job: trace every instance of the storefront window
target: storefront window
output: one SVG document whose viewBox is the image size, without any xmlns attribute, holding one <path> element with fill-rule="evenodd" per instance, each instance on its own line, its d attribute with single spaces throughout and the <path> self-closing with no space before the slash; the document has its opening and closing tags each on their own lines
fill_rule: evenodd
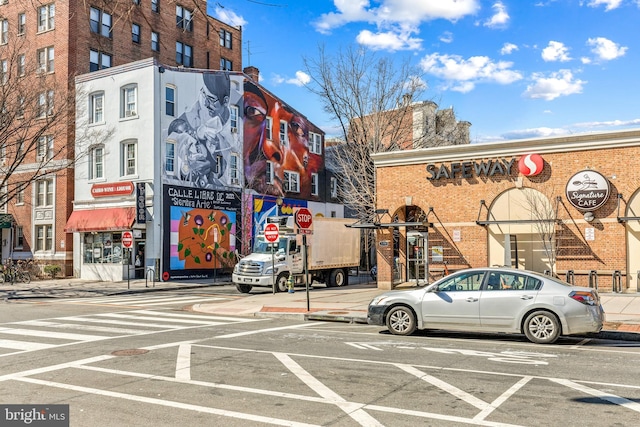
<svg viewBox="0 0 640 427">
<path fill-rule="evenodd" d="M 116 233 L 109 232 L 105 233 L 84 233 L 84 264 L 99 263 L 122 263 L 121 233 Z"/>
</svg>

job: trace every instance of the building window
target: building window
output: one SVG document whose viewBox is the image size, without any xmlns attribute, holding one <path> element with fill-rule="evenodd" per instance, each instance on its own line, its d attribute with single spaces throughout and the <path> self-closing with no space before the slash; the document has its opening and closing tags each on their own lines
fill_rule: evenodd
<svg viewBox="0 0 640 427">
<path fill-rule="evenodd" d="M 165 144 L 165 171 L 170 174 L 173 174 L 175 171 L 175 146 L 176 144 L 174 140 L 168 140 Z"/>
<path fill-rule="evenodd" d="M 137 116 L 137 85 L 131 85 L 125 87 L 121 89 L 121 118 L 133 117 Z"/>
<path fill-rule="evenodd" d="M 50 46 L 39 50 L 37 52 L 38 68 L 38 72 L 54 72 L 54 58 L 55 56 L 54 51 L 54 47 Z"/>
<path fill-rule="evenodd" d="M 8 70 L 8 61 L 3 59 L 4 60 L 0 60 L 0 83 L 3 85 L 7 83 L 9 75 Z M 6 114 L 6 111 L 3 111 L 3 114 Z"/>
<path fill-rule="evenodd" d="M 53 152 L 54 138 L 50 134 L 45 136 L 39 136 L 37 143 L 37 161 L 51 160 L 53 157 Z"/>
<path fill-rule="evenodd" d="M 165 114 L 171 116 L 175 116 L 175 87 L 171 86 L 166 86 L 165 91 Z"/>
<path fill-rule="evenodd" d="M 104 151 L 103 147 L 94 147 L 90 150 L 90 154 L 89 161 L 90 159 L 89 172 L 89 180 L 100 179 L 104 178 Z"/>
<path fill-rule="evenodd" d="M 41 32 L 51 30 L 55 28 L 55 20 L 54 22 L 55 14 L 55 4 L 49 4 L 38 8 L 38 32 Z"/>
<path fill-rule="evenodd" d="M 230 49 L 232 49 L 232 37 L 231 33 L 223 29 L 220 29 L 219 33 L 220 37 L 220 46 Z"/>
<path fill-rule="evenodd" d="M 121 169 L 121 175 L 125 176 L 136 175 L 136 142 L 126 142 L 122 144 L 122 151 L 121 156 L 122 160 Z"/>
<path fill-rule="evenodd" d="M 18 54 L 17 65 L 17 74 L 20 78 L 21 77 L 25 76 L 26 72 L 26 58 L 25 54 L 20 54 L 19 56 Z"/>
<path fill-rule="evenodd" d="M 159 41 L 159 34 L 155 32 L 152 32 L 151 35 L 151 49 L 156 52 L 159 52 L 160 48 Z"/>
<path fill-rule="evenodd" d="M 284 171 L 284 179 L 283 186 L 285 192 L 292 192 L 299 193 L 300 189 L 299 188 L 299 180 L 300 176 L 299 173 L 290 171 Z"/>
<path fill-rule="evenodd" d="M 318 174 L 316 173 L 312 173 L 311 176 L 311 194 L 314 195 L 318 195 Z"/>
<path fill-rule="evenodd" d="M 281 145 L 286 146 L 288 145 L 287 130 L 287 122 L 285 121 L 280 121 L 279 130 L 279 140 Z"/>
<path fill-rule="evenodd" d="M 138 5 L 139 7 L 140 3 L 140 0 L 132 0 L 134 5 Z"/>
<path fill-rule="evenodd" d="M 7 158 L 7 148 L 6 143 L 2 143 L 0 146 L 0 165 L 2 166 L 6 166 Z"/>
<path fill-rule="evenodd" d="M 140 25 L 134 23 L 133 25 L 132 23 L 132 41 L 139 44 L 141 42 L 141 38 Z"/>
<path fill-rule="evenodd" d="M 104 92 L 92 94 L 90 96 L 90 123 L 100 123 L 104 122 L 104 118 L 103 114 L 104 110 Z"/>
<path fill-rule="evenodd" d="M 310 132 L 309 135 L 310 148 L 310 152 L 316 154 L 322 154 L 322 140 L 321 135 L 316 133 Z"/>
<path fill-rule="evenodd" d="M 230 178 L 231 184 L 239 184 L 240 180 L 239 179 L 239 158 L 238 154 L 233 153 L 235 154 L 231 154 L 230 159 L 230 168 L 229 166 L 230 174 Z"/>
<path fill-rule="evenodd" d="M 16 204 L 21 205 L 23 205 L 25 200 L 24 189 L 22 188 L 18 190 L 16 194 Z"/>
<path fill-rule="evenodd" d="M 14 249 L 23 249 L 24 245 L 24 236 L 23 227 L 21 226 L 17 226 L 16 229 L 16 237 Z"/>
<path fill-rule="evenodd" d="M 47 116 L 53 115 L 54 91 L 50 90 L 45 92 L 41 92 L 38 96 L 38 105 L 37 118 L 43 118 Z"/>
<path fill-rule="evenodd" d="M 180 65 L 187 67 L 193 67 L 192 58 L 192 46 L 188 45 L 181 42 L 176 42 L 176 62 Z"/>
<path fill-rule="evenodd" d="M 53 228 L 51 224 L 47 225 L 38 225 L 35 227 L 36 231 L 36 251 L 51 251 L 53 247 Z"/>
<path fill-rule="evenodd" d="M 96 71 L 102 69 L 111 68 L 111 55 L 101 52 L 90 50 L 90 72 Z"/>
<path fill-rule="evenodd" d="M 103 263 L 116 264 L 121 264 L 123 259 L 122 257 L 123 251 L 121 239 L 121 233 L 105 232 L 99 232 L 95 233 L 84 233 L 83 262 L 86 264 Z"/>
<path fill-rule="evenodd" d="M 91 32 L 96 33 L 108 38 L 111 38 L 112 24 L 112 16 L 108 13 L 96 8 L 92 7 L 90 9 L 90 26 Z"/>
<path fill-rule="evenodd" d="M 152 12 L 159 13 L 159 0 L 151 0 L 151 8 Z"/>
<path fill-rule="evenodd" d="M 0 44 L 4 45 L 8 43 L 8 20 L 5 19 L 0 21 Z"/>
<path fill-rule="evenodd" d="M 265 176 L 265 180 L 267 184 L 273 184 L 274 182 L 274 171 L 273 162 L 267 160 L 266 165 Z"/>
<path fill-rule="evenodd" d="M 233 133 L 237 133 L 238 131 L 238 121 L 239 111 L 237 106 L 235 105 L 231 105 L 230 108 L 230 124 L 231 132 Z"/>
<path fill-rule="evenodd" d="M 221 57 L 220 60 L 220 70 L 231 71 L 232 71 L 232 63 L 230 60 Z"/>
<path fill-rule="evenodd" d="M 36 181 L 36 206 L 39 207 L 53 206 L 53 196 L 54 192 L 53 185 L 53 178 L 45 179 Z"/>
<path fill-rule="evenodd" d="M 331 198 L 336 198 L 337 196 L 337 180 L 335 177 L 331 177 L 330 180 L 330 194 Z"/>
<path fill-rule="evenodd" d="M 178 27 L 183 29 L 186 31 L 193 32 L 193 22 L 192 20 L 193 12 L 181 6 L 177 5 L 176 8 L 176 22 Z"/>
<path fill-rule="evenodd" d="M 267 116 L 266 119 L 265 136 L 267 140 L 272 140 L 273 118 L 269 116 Z"/>
<path fill-rule="evenodd" d="M 24 13 L 19 13 L 18 16 L 17 34 L 20 35 L 24 35 L 26 32 L 26 14 Z"/>
</svg>

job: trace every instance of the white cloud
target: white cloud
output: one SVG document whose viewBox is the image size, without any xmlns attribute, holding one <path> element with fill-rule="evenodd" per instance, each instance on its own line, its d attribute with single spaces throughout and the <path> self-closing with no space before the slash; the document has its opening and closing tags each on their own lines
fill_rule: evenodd
<svg viewBox="0 0 640 427">
<path fill-rule="evenodd" d="M 571 60 L 570 56 L 568 54 L 568 49 L 563 43 L 555 41 L 550 41 L 547 47 L 543 49 L 541 55 L 544 61 L 550 62 L 551 61 L 558 61 L 565 62 Z"/>
<path fill-rule="evenodd" d="M 476 13 L 480 7 L 480 0 L 445 0 L 431 1 L 399 0 L 380 0 L 375 2 L 376 7 L 372 7 L 370 0 L 333 0 L 337 11 L 323 14 L 313 24 L 318 32 L 328 34 L 334 29 L 352 22 L 363 22 L 375 26 L 377 30 L 364 30 L 358 36 L 358 41 L 370 47 L 381 49 L 391 49 L 397 45 L 404 49 L 418 49 L 422 40 L 410 36 L 417 33 L 419 26 L 424 22 L 440 19 L 444 19 L 454 22 L 465 17 Z"/>
<path fill-rule="evenodd" d="M 453 40 L 453 35 L 451 32 L 447 31 L 445 31 L 439 38 L 440 41 L 444 43 L 451 43 Z"/>
<path fill-rule="evenodd" d="M 387 32 L 373 33 L 368 30 L 362 30 L 355 39 L 360 44 L 368 47 L 374 50 L 386 50 L 390 51 L 405 50 L 414 50 L 419 48 L 423 39 L 411 38 L 409 33 L 401 33 Z"/>
<path fill-rule="evenodd" d="M 534 73 L 532 76 L 534 83 L 528 86 L 523 96 L 534 99 L 542 99 L 550 101 L 561 96 L 566 96 L 574 94 L 581 93 L 583 87 L 587 82 L 575 78 L 570 70 L 560 70 L 560 71 L 552 73 L 547 77 L 541 73 Z"/>
<path fill-rule="evenodd" d="M 622 0 L 590 0 L 587 4 L 587 6 L 592 7 L 597 7 L 601 5 L 605 5 L 605 11 L 609 11 L 618 8 L 622 2 Z"/>
<path fill-rule="evenodd" d="M 508 55 L 512 53 L 514 51 L 518 50 L 518 46 L 512 43 L 505 43 L 501 49 L 500 52 L 501 55 Z"/>
<path fill-rule="evenodd" d="M 510 17 L 507 12 L 505 6 L 502 2 L 498 1 L 492 7 L 495 13 L 491 18 L 484 22 L 484 26 L 491 27 L 489 28 L 501 27 L 506 25 L 510 19 Z"/>
<path fill-rule="evenodd" d="M 237 27 L 246 25 L 247 21 L 242 17 L 238 15 L 230 9 L 224 8 L 219 7 L 221 6 L 216 6 L 214 13 L 216 18 L 221 21 L 226 23 L 232 26 Z"/>
<path fill-rule="evenodd" d="M 502 84 L 509 84 L 518 80 L 522 79 L 522 74 L 518 71 L 511 70 L 513 62 L 501 61 L 495 62 L 485 56 L 476 56 L 465 59 L 460 56 L 434 53 L 426 56 L 420 61 L 420 65 L 425 72 L 447 81 L 447 87 L 453 90 L 461 92 L 467 92 L 473 89 L 477 83 L 483 83 L 488 82 Z"/>
<path fill-rule="evenodd" d="M 537 128 L 533 128 L 510 131 L 501 135 L 504 138 L 508 140 L 517 139 L 525 139 L 545 137 L 560 136 L 566 135 L 570 133 L 570 131 L 563 128 L 559 128 L 539 127 Z"/>
<path fill-rule="evenodd" d="M 615 59 L 619 57 L 624 56 L 628 48 L 626 47 L 622 47 L 614 42 L 603 37 L 599 37 L 595 38 L 589 38 L 586 45 L 593 46 L 592 52 L 597 56 L 599 60 L 610 60 Z"/>
<path fill-rule="evenodd" d="M 625 120 L 598 121 L 596 122 L 585 122 L 577 123 L 573 125 L 574 127 L 587 128 L 600 128 L 607 127 L 605 128 L 615 127 L 636 126 L 640 125 L 640 117 L 639 119 Z"/>
<path fill-rule="evenodd" d="M 311 81 L 311 79 L 309 75 L 302 71 L 297 71 L 295 74 L 295 78 L 291 78 L 286 80 L 286 83 L 291 84 L 298 86 L 303 86 L 307 84 Z"/>
</svg>

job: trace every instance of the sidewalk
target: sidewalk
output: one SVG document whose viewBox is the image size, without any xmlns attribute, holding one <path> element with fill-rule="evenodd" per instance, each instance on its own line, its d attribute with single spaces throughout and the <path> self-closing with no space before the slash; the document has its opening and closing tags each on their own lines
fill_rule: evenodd
<svg viewBox="0 0 640 427">
<path fill-rule="evenodd" d="M 223 302 L 196 304 L 191 307 L 193 311 L 216 315 L 235 316 L 276 317 L 309 320 L 336 321 L 354 323 L 366 323 L 367 305 L 374 297 L 386 291 L 375 288 L 374 284 L 362 283 L 339 288 L 327 288 L 323 286 L 315 286 L 309 290 L 308 295 L 304 288 L 297 287 L 295 293 L 272 293 L 267 288 L 258 290 L 247 296 L 238 293 L 238 298 L 232 298 Z M 80 297 L 140 293 L 200 288 L 206 288 L 208 292 L 215 292 L 215 287 L 231 285 L 227 277 L 222 277 L 217 281 L 146 282 L 142 279 L 132 279 L 128 282 L 93 282 L 75 278 L 65 279 L 34 281 L 29 284 L 16 284 L 0 283 L 0 299 L 7 301 L 36 298 Z M 600 295 L 606 318 L 605 326 L 598 337 L 605 338 L 640 341 L 640 293 L 628 294 L 605 293 Z"/>
</svg>

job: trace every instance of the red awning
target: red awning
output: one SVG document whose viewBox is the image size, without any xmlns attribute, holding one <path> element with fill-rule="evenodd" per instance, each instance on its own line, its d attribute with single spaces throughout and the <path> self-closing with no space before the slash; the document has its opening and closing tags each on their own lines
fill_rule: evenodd
<svg viewBox="0 0 640 427">
<path fill-rule="evenodd" d="M 135 219 L 135 207 L 124 207 L 120 208 L 107 208 L 101 209 L 79 210 L 73 211 L 67 222 L 65 229 L 66 232 L 105 231 L 112 231 L 127 230 L 131 228 Z"/>
</svg>

